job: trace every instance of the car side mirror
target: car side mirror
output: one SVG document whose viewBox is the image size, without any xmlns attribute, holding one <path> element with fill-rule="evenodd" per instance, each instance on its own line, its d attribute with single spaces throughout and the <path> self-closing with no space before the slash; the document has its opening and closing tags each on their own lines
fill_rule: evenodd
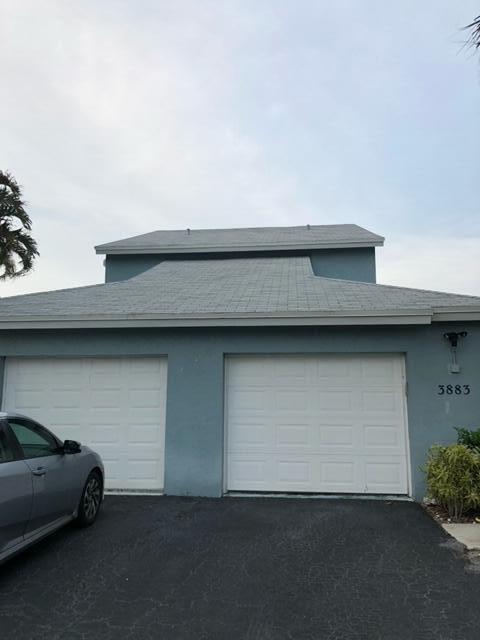
<svg viewBox="0 0 480 640">
<path fill-rule="evenodd" d="M 63 446 L 63 452 L 66 454 L 76 454 L 81 452 L 81 445 L 79 442 L 72 440 L 65 440 Z"/>
</svg>

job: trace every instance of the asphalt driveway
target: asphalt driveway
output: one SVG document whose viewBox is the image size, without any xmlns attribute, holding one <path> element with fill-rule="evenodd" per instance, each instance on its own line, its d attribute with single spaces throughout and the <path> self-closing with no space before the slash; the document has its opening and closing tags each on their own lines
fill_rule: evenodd
<svg viewBox="0 0 480 640">
<path fill-rule="evenodd" d="M 354 639 L 377 640 L 477 640 L 480 636 L 480 576 L 459 549 L 417 505 L 411 503 L 337 500 L 228 498 L 218 500 L 144 497 L 108 497 L 96 526 L 86 530 L 66 528 L 0 568 L 0 637 L 4 640 L 97 640 L 197 640 L 284 640 L 347 640 Z"/>
</svg>

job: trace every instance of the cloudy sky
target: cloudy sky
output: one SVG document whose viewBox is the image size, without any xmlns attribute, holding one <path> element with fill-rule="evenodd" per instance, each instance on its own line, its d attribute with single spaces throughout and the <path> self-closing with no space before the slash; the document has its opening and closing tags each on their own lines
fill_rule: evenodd
<svg viewBox="0 0 480 640">
<path fill-rule="evenodd" d="M 379 282 L 480 295 L 480 64 L 471 51 L 461 49 L 466 35 L 459 30 L 480 12 L 479 0 L 402 0 L 401 4 L 379 0 L 65 0 L 0 0 L 0 169 L 10 169 L 24 188 L 41 253 L 34 274 L 0 285 L 0 296 L 103 281 L 102 256 L 94 255 L 93 245 L 157 229 L 317 224 L 352 222 L 388 237 L 385 248 L 378 250 Z"/>
</svg>

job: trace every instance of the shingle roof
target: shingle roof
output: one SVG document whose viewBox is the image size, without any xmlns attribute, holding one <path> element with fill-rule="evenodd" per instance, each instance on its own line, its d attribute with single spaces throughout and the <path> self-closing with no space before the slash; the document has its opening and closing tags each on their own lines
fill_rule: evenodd
<svg viewBox="0 0 480 640">
<path fill-rule="evenodd" d="M 309 257 L 279 257 L 217 260 L 165 261 L 138 276 L 125 281 L 0 299 L 0 327 L 10 323 L 53 321 L 63 322 L 74 321 L 83 326 L 86 321 L 104 321 L 104 326 L 115 326 L 116 321 L 153 320 L 174 326 L 187 319 L 191 325 L 210 323 L 220 319 L 236 324 L 243 318 L 263 319 L 263 324 L 274 324 L 273 318 L 335 318 L 328 324 L 336 324 L 335 317 L 425 316 L 423 322 L 430 322 L 434 313 L 468 311 L 480 312 L 480 297 L 475 297 L 318 277 L 313 274 Z"/>
<path fill-rule="evenodd" d="M 342 224 L 340 225 L 311 225 L 291 227 L 278 227 L 223 229 L 178 230 L 161 230 L 96 246 L 96 253 L 167 253 L 219 251 L 225 252 L 294 249 L 333 248 L 364 246 L 383 246 L 384 238 L 354 224 Z"/>
</svg>

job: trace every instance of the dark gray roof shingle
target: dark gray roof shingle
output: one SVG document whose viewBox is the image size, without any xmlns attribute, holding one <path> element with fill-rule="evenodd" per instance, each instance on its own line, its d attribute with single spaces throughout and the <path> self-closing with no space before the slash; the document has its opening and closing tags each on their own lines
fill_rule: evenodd
<svg viewBox="0 0 480 640">
<path fill-rule="evenodd" d="M 241 228 L 235 229 L 166 230 L 161 230 L 96 246 L 97 253 L 160 253 L 191 252 L 276 250 L 289 248 L 296 249 L 360 246 L 383 246 L 384 238 L 354 224 L 340 224 L 338 225 L 312 225 L 289 227 Z"/>
<path fill-rule="evenodd" d="M 138 318 L 142 316 L 171 318 L 200 317 L 207 315 L 224 317 L 249 314 L 262 316 L 289 315 L 367 314 L 371 315 L 394 314 L 401 312 L 432 312 L 436 309 L 455 309 L 480 310 L 480 298 L 469 296 L 317 277 L 313 274 L 309 257 L 279 257 L 242 259 L 175 261 L 165 261 L 140 275 L 125 281 L 0 299 L 0 323 L 13 319 L 48 318 Z"/>
</svg>

